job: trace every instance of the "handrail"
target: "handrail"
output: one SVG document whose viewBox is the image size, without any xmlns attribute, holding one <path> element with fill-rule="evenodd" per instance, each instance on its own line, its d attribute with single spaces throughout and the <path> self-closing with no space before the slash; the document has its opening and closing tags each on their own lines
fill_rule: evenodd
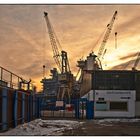
<svg viewBox="0 0 140 140">
<path fill-rule="evenodd" d="M 1 66 L 0 67 L 0 85 L 12 88 L 18 89 L 19 87 L 19 83 L 23 81 L 28 83 L 29 82 L 16 74 L 8 70 Z M 8 75 L 7 75 L 9 78 L 4 77 L 4 72 L 7 72 Z M 15 79 L 16 78 L 17 78 L 16 82 L 14 81 L 13 83 L 14 78 L 13 80 L 13 75 Z M 31 83 L 32 88 L 33 86 L 33 84 Z"/>
</svg>

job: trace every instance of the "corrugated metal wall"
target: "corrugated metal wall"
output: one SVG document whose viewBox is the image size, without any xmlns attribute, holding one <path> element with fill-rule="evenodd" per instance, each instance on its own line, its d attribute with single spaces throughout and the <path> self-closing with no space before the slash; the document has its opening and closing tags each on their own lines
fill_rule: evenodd
<svg viewBox="0 0 140 140">
<path fill-rule="evenodd" d="M 113 70 L 115 71 L 111 70 L 106 70 L 104 71 L 95 71 L 92 76 L 92 88 L 96 90 L 134 90 L 135 88 L 135 73 L 132 71 L 119 71 Z"/>
<path fill-rule="evenodd" d="M 105 70 L 103 71 L 94 71 L 92 75 L 92 89 L 95 90 L 136 90 L 136 101 L 140 101 L 140 71 L 129 71 L 113 70 Z"/>
</svg>

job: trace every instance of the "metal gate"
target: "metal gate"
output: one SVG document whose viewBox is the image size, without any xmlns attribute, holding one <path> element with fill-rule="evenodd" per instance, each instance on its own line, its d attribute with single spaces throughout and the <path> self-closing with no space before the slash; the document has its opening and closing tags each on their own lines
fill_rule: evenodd
<svg viewBox="0 0 140 140">
<path fill-rule="evenodd" d="M 85 99 L 74 99 L 70 101 L 64 100 L 58 100 L 60 101 L 53 99 L 49 100 L 48 101 L 46 97 L 43 97 L 41 101 L 41 110 L 40 114 L 42 119 L 53 119 L 57 118 L 61 119 L 65 118 L 74 119 L 93 119 L 94 113 L 93 101 L 88 101 L 88 100 L 84 98 Z"/>
</svg>

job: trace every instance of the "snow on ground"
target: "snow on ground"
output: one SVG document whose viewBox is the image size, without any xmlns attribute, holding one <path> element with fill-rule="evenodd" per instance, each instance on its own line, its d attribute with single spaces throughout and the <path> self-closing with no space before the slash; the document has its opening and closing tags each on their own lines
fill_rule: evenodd
<svg viewBox="0 0 140 140">
<path fill-rule="evenodd" d="M 118 119 L 113 118 L 115 119 L 101 119 L 93 120 L 95 124 L 106 126 L 113 126 L 113 123 L 122 123 L 120 122 L 125 123 L 123 122 L 127 123 L 140 122 L 140 119 L 137 118 L 133 119 L 127 118 L 129 119 L 124 118 Z"/>
<path fill-rule="evenodd" d="M 0 134 L 1 135 L 5 135 L 9 136 L 7 135 L 14 136 L 27 136 L 31 135 L 33 136 L 37 135 L 44 136 L 56 136 L 63 135 L 63 132 L 66 130 L 71 130 L 78 127 L 83 124 L 83 122 L 67 120 L 45 120 L 37 119 L 28 123 L 26 123 L 22 125 L 20 125 L 13 129 L 11 129 L 8 131 L 1 133 Z"/>
<path fill-rule="evenodd" d="M 0 134 L 0 135 L 13 136 L 58 136 L 63 135 L 66 130 L 72 130 L 77 128 L 83 125 L 84 126 L 83 123 L 86 123 L 87 120 L 83 121 L 79 121 L 65 120 L 47 120 L 37 119 L 28 123 L 26 123 L 22 125 L 20 125 L 13 129 L 11 129 L 5 132 L 1 133 Z M 87 122 L 91 121 L 94 123 L 92 124 L 97 124 L 102 127 L 103 126 L 113 126 L 115 122 L 116 123 L 125 123 L 123 122 L 129 123 L 140 122 L 140 119 L 117 119 L 113 118 L 115 119 L 98 119 L 90 120 Z M 84 127 L 82 128 L 84 129 Z"/>
</svg>

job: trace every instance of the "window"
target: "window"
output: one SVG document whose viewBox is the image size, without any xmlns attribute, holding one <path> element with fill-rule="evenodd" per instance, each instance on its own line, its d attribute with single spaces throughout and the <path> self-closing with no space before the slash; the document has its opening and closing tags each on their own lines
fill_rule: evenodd
<svg viewBox="0 0 140 140">
<path fill-rule="evenodd" d="M 128 107 L 127 102 L 110 102 L 110 111 L 127 111 L 128 109 Z"/>
<path fill-rule="evenodd" d="M 107 102 L 103 101 L 97 101 L 95 105 L 96 111 L 106 111 L 107 109 Z"/>
</svg>

